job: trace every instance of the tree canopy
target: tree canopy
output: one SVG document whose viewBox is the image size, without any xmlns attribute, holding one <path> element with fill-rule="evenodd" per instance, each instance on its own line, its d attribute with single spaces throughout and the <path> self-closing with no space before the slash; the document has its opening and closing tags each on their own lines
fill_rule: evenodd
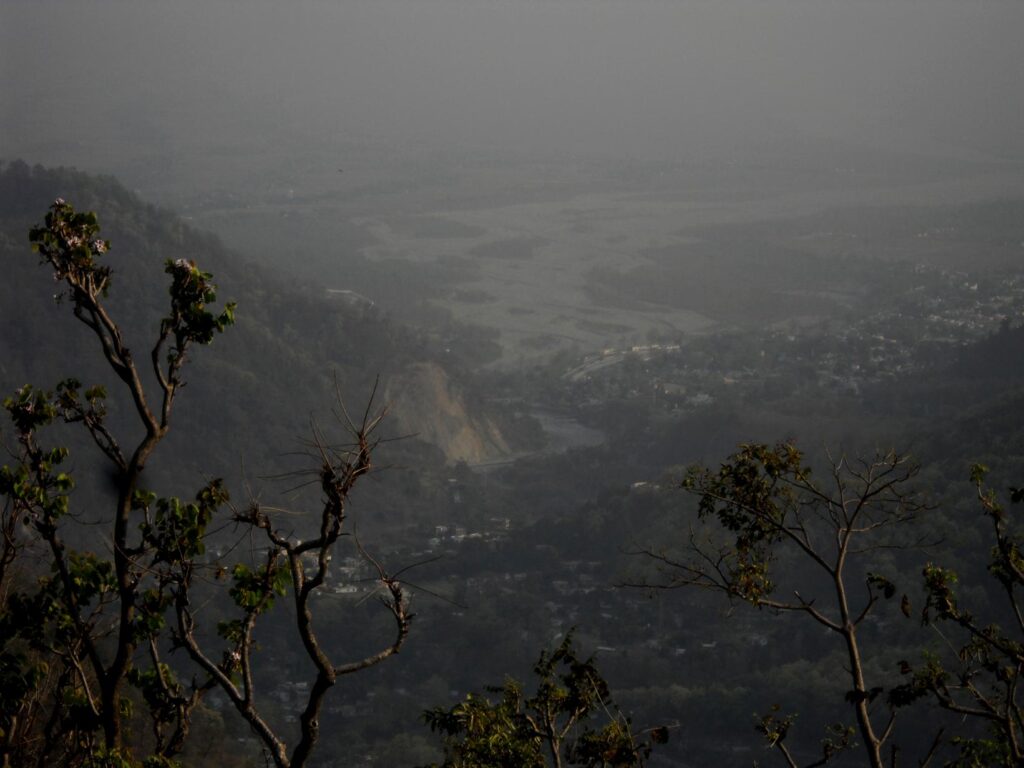
<svg viewBox="0 0 1024 768">
<path fill-rule="evenodd" d="M 912 485 L 920 469 L 910 457 L 891 450 L 863 459 L 829 455 L 820 479 L 794 444 L 744 444 L 717 469 L 697 465 L 688 469 L 681 487 L 697 496 L 697 521 L 689 528 L 682 555 L 648 548 L 644 553 L 658 565 L 658 575 L 641 583 L 648 588 L 700 587 L 775 613 L 802 616 L 835 638 L 842 651 L 842 665 L 835 672 L 847 680 L 846 703 L 853 709 L 854 725 L 838 722 L 827 726 L 818 756 L 800 757 L 787 741 L 797 717 L 776 705 L 756 719 L 755 728 L 789 768 L 823 766 L 842 752 L 858 751 L 872 768 L 894 768 L 908 745 L 899 743 L 897 725 L 906 708 L 927 703 L 961 718 L 956 724 L 937 717 L 925 742 L 915 739 L 917 766 L 932 765 L 945 745 L 953 747 L 947 766 L 1021 765 L 1023 711 L 1018 688 L 1024 665 L 1024 613 L 1019 592 L 1024 585 L 1020 536 L 994 491 L 984 486 L 985 467 L 975 466 L 971 473 L 982 512 L 992 523 L 994 540 L 988 569 L 1007 601 L 1009 624 L 981 619 L 956 599 L 957 572 L 929 561 L 923 565 L 921 624 L 938 628 L 947 652 L 926 651 L 920 661 L 902 659 L 891 672 L 882 672 L 862 638 L 886 601 L 896 602 L 905 619 L 913 618 L 910 583 L 899 587 L 891 574 L 884 573 L 890 552 L 922 552 L 930 544 L 917 519 L 931 508 Z M 1012 502 L 1024 500 L 1023 491 L 1011 488 Z M 940 625 L 951 625 L 955 632 L 941 633 Z"/>
<path fill-rule="evenodd" d="M 559 768 L 571 766 L 582 768 L 624 768 L 645 765 L 654 744 L 666 742 L 669 733 L 665 727 L 652 728 L 643 739 L 634 733 L 630 722 L 614 704 L 607 683 L 599 672 L 593 658 L 582 659 L 576 652 L 570 632 L 553 652 L 542 652 L 533 670 L 537 680 L 535 693 L 527 694 L 520 682 L 510 678 L 500 687 L 489 688 L 487 694 L 468 694 L 465 699 L 449 709 L 440 707 L 427 711 L 424 717 L 432 730 L 442 735 L 446 761 L 430 768 L 472 768 L 480 765 L 498 768 Z"/>
</svg>

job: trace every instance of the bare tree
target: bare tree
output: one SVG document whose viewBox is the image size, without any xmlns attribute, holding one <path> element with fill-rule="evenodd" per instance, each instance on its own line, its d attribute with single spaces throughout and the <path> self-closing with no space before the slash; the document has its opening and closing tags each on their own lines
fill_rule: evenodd
<svg viewBox="0 0 1024 768">
<path fill-rule="evenodd" d="M 371 457 L 376 444 L 371 438 L 384 413 L 371 417 L 369 407 L 358 426 L 348 422 L 355 440 L 351 446 L 338 450 L 331 448 L 317 431 L 313 442 L 321 462 L 317 475 L 324 498 L 317 535 L 307 540 L 292 538 L 275 528 L 268 512 L 257 502 L 233 516 L 236 521 L 264 532 L 267 543 L 264 563 L 253 572 L 244 566 L 235 566 L 235 587 L 231 595 L 244 616 L 221 624 L 218 632 L 232 644 L 225 660 L 215 660 L 202 650 L 196 636 L 196 620 L 189 604 L 191 569 L 182 567 L 176 575 L 174 591 L 178 640 L 185 645 L 191 658 L 217 682 L 246 721 L 259 736 L 279 768 L 304 765 L 320 737 L 319 715 L 325 695 L 340 677 L 362 671 L 398 652 L 408 637 L 412 618 L 407 595 L 401 583 L 360 546 L 360 552 L 372 566 L 383 589 L 382 603 L 394 618 L 394 635 L 391 642 L 369 656 L 340 663 L 333 662 L 314 629 L 311 599 L 326 583 L 332 552 L 344 530 L 347 498 L 356 482 L 371 470 Z M 300 738 L 291 750 L 262 717 L 256 707 L 253 674 L 253 632 L 258 618 L 272 605 L 275 594 L 282 594 L 289 583 L 292 588 L 297 632 L 304 651 L 317 672 L 300 717 Z M 241 676 L 241 685 L 232 678 L 233 672 Z"/>
</svg>

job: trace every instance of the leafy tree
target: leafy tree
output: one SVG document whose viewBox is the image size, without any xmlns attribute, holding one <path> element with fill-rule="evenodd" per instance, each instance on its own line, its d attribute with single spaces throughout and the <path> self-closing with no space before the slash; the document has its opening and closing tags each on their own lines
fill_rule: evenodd
<svg viewBox="0 0 1024 768">
<path fill-rule="evenodd" d="M 313 534 L 302 540 L 275 527 L 270 510 L 254 500 L 243 509 L 233 507 L 220 479 L 209 480 L 190 501 L 159 496 L 143 486 L 143 469 L 171 427 L 172 409 L 185 384 L 183 371 L 196 345 L 207 345 L 234 322 L 234 304 L 213 310 L 217 294 L 211 276 L 188 259 L 167 260 L 170 305 L 146 357 L 137 360 L 105 303 L 114 272 L 102 261 L 111 245 L 98 237 L 98 219 L 58 199 L 29 239 L 61 289 L 55 299 L 68 301 L 76 318 L 88 329 L 131 405 L 135 428 L 115 426 L 108 417 L 106 389 L 67 378 L 49 392 L 25 385 L 3 403 L 12 424 L 11 463 L 0 468 L 0 493 L 3 497 L 0 551 L 0 759 L 6 765 L 133 766 L 172 766 L 187 742 L 193 713 L 207 693 L 220 688 L 278 767 L 305 765 L 320 735 L 319 714 L 326 693 L 340 677 L 368 668 L 396 653 L 407 639 L 412 617 L 402 585 L 371 558 L 395 635 L 374 653 L 348 662 L 336 663 L 314 628 L 312 600 L 328 584 L 330 556 L 343 535 L 348 497 L 355 483 L 370 472 L 380 419 L 368 407 L 359 423 L 348 421 L 351 443 L 333 447 L 316 428 L 311 445 L 316 467 L 309 471 L 323 495 Z M 299 718 L 298 736 L 290 746 L 261 711 L 257 700 L 255 628 L 278 598 L 291 593 L 293 629 L 315 673 Z M 73 479 L 67 447 L 46 442 L 59 423 L 82 428 L 111 468 L 115 494 L 110 512 L 99 517 L 72 509 Z M 213 520 L 227 512 L 227 520 L 253 533 L 252 558 L 230 565 L 208 559 L 206 551 Z M 209 628 L 201 622 L 198 601 L 218 600 L 205 584 L 226 580 L 234 615 Z M 83 524 L 100 525 L 109 551 L 106 557 L 69 544 Z M 148 738 L 134 710 L 138 704 L 149 722 Z"/>
<path fill-rule="evenodd" d="M 909 680 L 891 693 L 891 697 L 907 702 L 926 697 L 943 709 L 962 717 L 978 719 L 987 725 L 988 734 L 985 738 L 959 736 L 952 739 L 959 749 L 959 758 L 952 764 L 962 766 L 1024 765 L 1024 697 L 1020 691 L 1021 677 L 1024 672 L 1024 609 L 1021 592 L 1024 587 L 1024 561 L 1020 534 L 1014 529 L 1010 515 L 993 490 L 985 486 L 986 466 L 974 465 L 971 475 L 982 511 L 991 523 L 994 539 L 988 569 L 1008 610 L 1005 626 L 997 621 L 986 621 L 961 604 L 956 595 L 958 576 L 955 571 L 930 563 L 923 568 L 927 600 L 922 619 L 938 628 L 944 625 L 958 632 L 960 639 L 947 638 L 956 650 L 954 657 L 944 660 L 937 654 L 927 654 L 922 664 L 915 667 L 904 661 L 900 667 Z M 1013 503 L 1024 501 L 1024 490 L 1012 487 L 1010 497 Z"/>
<path fill-rule="evenodd" d="M 900 701 L 881 697 L 884 687 L 869 679 L 861 642 L 861 630 L 881 600 L 895 597 L 896 587 L 889 579 L 869 570 L 873 551 L 909 544 L 899 535 L 925 506 L 907 489 L 918 468 L 906 457 L 890 451 L 865 462 L 840 457 L 831 461 L 825 481 L 819 482 L 805 463 L 802 453 L 792 445 L 743 444 L 718 470 L 690 467 L 682 486 L 699 497 L 698 518 L 711 528 L 689 530 L 689 555 L 681 557 L 650 549 L 645 552 L 661 565 L 659 578 L 642 582 L 642 586 L 666 588 L 698 586 L 763 609 L 803 615 L 829 632 L 844 649 L 849 686 L 846 697 L 854 711 L 856 727 L 833 725 L 822 741 L 822 754 L 812 765 L 824 764 L 840 751 L 853 747 L 855 732 L 871 768 L 884 768 L 884 747 L 890 742 Z M 798 764 L 786 741 L 793 718 L 772 712 L 760 719 L 758 729 L 791 767 Z M 807 568 L 805 580 L 781 595 L 776 565 L 782 556 L 793 556 L 789 569 Z"/>
<path fill-rule="evenodd" d="M 660 578 L 643 582 L 648 587 L 699 586 L 764 609 L 802 614 L 837 636 L 845 651 L 850 687 L 845 700 L 854 707 L 855 727 L 832 724 L 821 741 L 821 755 L 805 766 L 822 766 L 841 752 L 861 746 L 870 766 L 896 765 L 900 750 L 892 741 L 898 713 L 912 704 L 928 702 L 957 717 L 961 731 L 948 739 L 956 753 L 946 765 L 974 768 L 1024 765 L 1024 700 L 1020 691 L 1024 662 L 1024 542 L 1006 507 L 985 483 L 987 468 L 976 464 L 970 472 L 982 513 L 991 522 L 993 541 L 988 568 L 1004 610 L 984 619 L 960 602 L 955 591 L 960 578 L 954 570 L 927 562 L 922 571 L 925 600 L 921 622 L 937 629 L 951 653 L 926 652 L 921 663 L 899 662 L 903 682 L 887 687 L 868 680 L 868 667 L 858 633 L 881 600 L 895 598 L 898 590 L 891 580 L 870 570 L 873 555 L 882 549 L 911 549 L 922 542 L 912 521 L 926 507 L 907 487 L 919 470 L 908 458 L 890 451 L 868 461 L 830 460 L 825 482 L 814 479 L 799 450 L 789 444 L 770 445 L 742 445 L 718 470 L 690 467 L 682 486 L 699 497 L 697 517 L 716 532 L 690 528 L 688 559 L 652 550 L 644 552 L 660 564 Z M 757 720 L 756 728 L 791 768 L 800 764 L 786 742 L 796 716 L 782 714 L 778 705 Z M 778 564 L 787 552 L 797 556 L 786 561 L 789 570 L 801 562 L 813 567 L 798 573 L 791 598 L 780 595 Z M 945 737 L 944 727 L 937 723 L 916 764 L 931 765 Z M 1024 502 L 1024 489 L 1010 488 L 1010 502 Z M 903 593 L 899 610 L 911 616 L 910 599 Z M 813 572 L 824 574 L 823 587 L 815 588 Z"/>
<path fill-rule="evenodd" d="M 553 653 L 543 652 L 533 669 L 538 681 L 536 693 L 527 696 L 518 680 L 507 679 L 503 686 L 488 688 L 489 693 L 501 695 L 495 702 L 485 695 L 471 694 L 450 709 L 440 707 L 427 711 L 424 716 L 431 729 L 444 737 L 445 762 L 430 768 L 540 768 L 570 766 L 590 768 L 621 768 L 644 765 L 654 744 L 667 742 L 667 729 L 658 727 L 650 731 L 647 740 L 639 741 L 629 721 L 617 708 L 611 698 L 606 681 L 601 677 L 592 658 L 580 659 L 573 647 L 571 632 Z"/>
</svg>

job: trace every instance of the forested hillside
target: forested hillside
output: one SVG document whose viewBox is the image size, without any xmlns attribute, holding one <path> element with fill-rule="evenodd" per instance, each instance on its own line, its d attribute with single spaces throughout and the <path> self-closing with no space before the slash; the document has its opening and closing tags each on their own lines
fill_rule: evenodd
<svg viewBox="0 0 1024 768">
<path fill-rule="evenodd" d="M 57 196 L 73 201 L 79 209 L 101 211 L 102 236 L 112 242 L 110 258 L 116 288 L 109 299 L 116 317 L 130 333 L 132 343 L 145 347 L 159 324 L 165 293 L 163 264 L 166 259 L 188 258 L 213 274 L 222 294 L 239 304 L 237 326 L 219 349 L 191 371 L 187 407 L 169 449 L 176 459 L 153 472 L 167 472 L 167 481 L 215 472 L 256 482 L 262 475 L 279 473 L 308 431 L 311 418 L 330 423 L 339 395 L 347 407 L 360 411 L 380 378 L 377 398 L 393 401 L 396 413 L 387 426 L 388 435 L 407 437 L 391 446 L 390 461 L 416 470 L 400 473 L 380 489 L 381 518 L 396 524 L 437 507 L 444 497 L 434 478 L 450 460 L 487 461 L 526 447 L 536 428 L 507 418 L 477 397 L 465 362 L 445 351 L 438 336 L 398 325 L 373 307 L 352 306 L 317 288 L 291 280 L 284 271 L 264 270 L 224 247 L 216 238 L 196 231 L 171 214 L 144 203 L 111 178 L 92 177 L 67 169 L 46 169 L 13 162 L 0 169 L 0 244 L 7 277 L 0 286 L 0 319 L 5 327 L 0 373 L 5 392 L 29 381 L 44 386 L 72 374 L 83 380 L 105 380 L 101 365 L 82 340 L 70 315 L 53 310 L 53 288 L 27 248 L 27 233 Z M 422 365 L 434 366 L 437 381 L 411 375 Z M 443 411 L 458 407 L 462 419 L 453 425 Z"/>
</svg>

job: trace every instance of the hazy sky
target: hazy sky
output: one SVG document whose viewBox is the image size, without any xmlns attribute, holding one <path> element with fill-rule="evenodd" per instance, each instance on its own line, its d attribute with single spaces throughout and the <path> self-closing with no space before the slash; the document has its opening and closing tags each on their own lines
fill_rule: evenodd
<svg viewBox="0 0 1024 768">
<path fill-rule="evenodd" d="M 91 147 L 115 142 L 125 153 L 176 152 L 212 147 L 227 153 L 240 144 L 277 140 L 284 129 L 330 141 L 365 136 L 400 145 L 410 142 L 561 153 L 593 153 L 650 159 L 749 153 L 764 143 L 826 137 L 886 148 L 986 154 L 1024 160 L 1024 63 L 1019 36 L 1024 28 L 1024 2 L 1014 0 L 332 0 L 197 2 L 3 0 L 0 6 L 0 157 L 25 154 L 38 161 L 69 160 L 88 168 Z"/>
</svg>

